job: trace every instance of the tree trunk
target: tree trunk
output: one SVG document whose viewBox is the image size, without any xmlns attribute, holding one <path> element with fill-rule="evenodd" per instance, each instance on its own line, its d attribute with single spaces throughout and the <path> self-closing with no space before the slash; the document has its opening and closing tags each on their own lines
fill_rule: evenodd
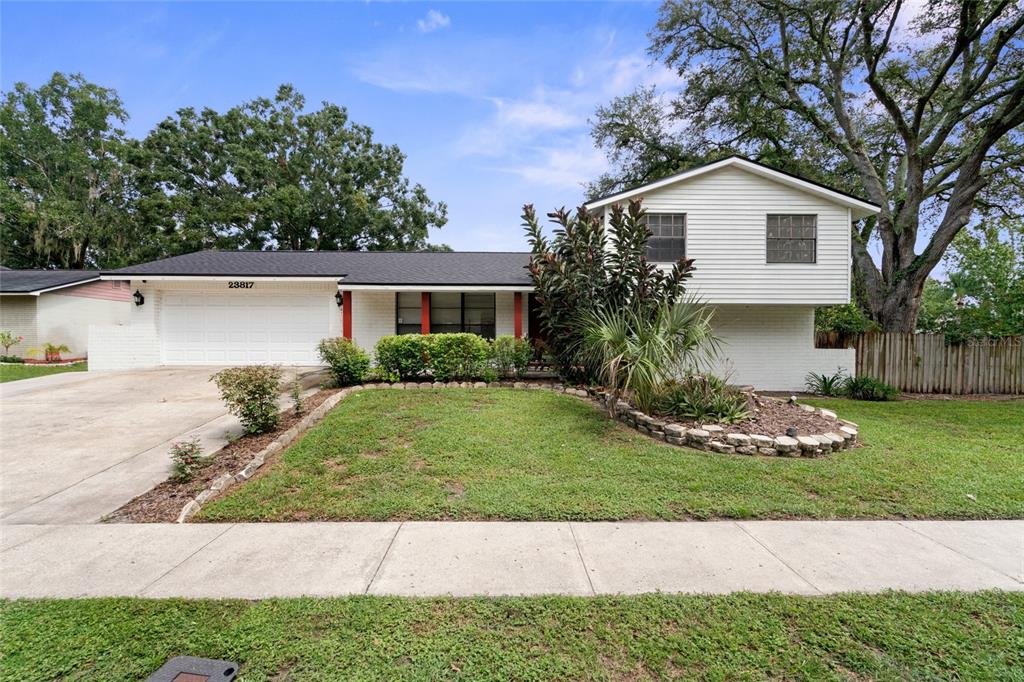
<svg viewBox="0 0 1024 682">
<path fill-rule="evenodd" d="M 923 288 L 923 280 L 918 282 L 919 277 L 908 277 L 901 280 L 886 292 L 879 307 L 872 311 L 872 316 L 884 332 L 892 332 L 911 333 L 915 331 L 917 317 L 920 307 Z"/>
</svg>

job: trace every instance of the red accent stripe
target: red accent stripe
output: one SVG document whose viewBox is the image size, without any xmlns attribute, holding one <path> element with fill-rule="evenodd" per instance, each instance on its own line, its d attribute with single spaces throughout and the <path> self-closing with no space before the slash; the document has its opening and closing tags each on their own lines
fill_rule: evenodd
<svg viewBox="0 0 1024 682">
<path fill-rule="evenodd" d="M 422 292 L 421 297 L 421 334 L 430 334 L 431 315 L 430 317 L 431 295 L 429 292 Z"/>
<path fill-rule="evenodd" d="M 352 339 L 352 291 L 343 291 L 343 298 L 342 319 L 343 327 L 343 337 L 350 340 Z"/>
</svg>

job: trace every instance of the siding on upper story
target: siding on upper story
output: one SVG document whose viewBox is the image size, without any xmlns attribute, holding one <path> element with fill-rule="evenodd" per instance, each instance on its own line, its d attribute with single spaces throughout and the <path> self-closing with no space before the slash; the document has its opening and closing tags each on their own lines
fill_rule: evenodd
<svg viewBox="0 0 1024 682">
<path fill-rule="evenodd" d="M 696 270 L 690 289 L 708 302 L 718 304 L 831 304 L 848 302 L 850 289 L 850 210 L 819 196 L 784 185 L 735 167 L 726 167 L 642 194 L 643 205 L 650 212 L 686 212 L 686 256 L 695 260 Z M 766 258 L 766 221 L 769 213 L 817 214 L 817 237 L 816 262 L 812 264 L 768 264 Z M 611 209 L 604 209 L 606 221 Z"/>
</svg>

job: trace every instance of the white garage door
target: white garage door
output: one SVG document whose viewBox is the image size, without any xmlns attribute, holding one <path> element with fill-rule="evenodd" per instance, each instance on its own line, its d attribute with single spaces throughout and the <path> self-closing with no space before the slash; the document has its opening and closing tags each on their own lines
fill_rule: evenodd
<svg viewBox="0 0 1024 682">
<path fill-rule="evenodd" d="M 316 343 L 329 335 L 333 300 L 323 294 L 300 295 L 244 293 L 233 295 L 206 293 L 173 293 L 167 292 L 162 300 L 161 331 L 164 363 L 171 364 L 285 364 L 301 365 L 320 364 L 316 354 Z"/>
</svg>

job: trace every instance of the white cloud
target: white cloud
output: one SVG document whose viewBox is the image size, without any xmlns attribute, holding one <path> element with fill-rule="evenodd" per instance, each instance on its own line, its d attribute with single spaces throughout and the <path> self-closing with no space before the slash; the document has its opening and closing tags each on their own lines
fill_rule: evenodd
<svg viewBox="0 0 1024 682">
<path fill-rule="evenodd" d="M 422 19 L 417 20 L 417 26 L 421 33 L 429 33 L 440 29 L 449 27 L 451 23 L 450 17 L 436 10 L 432 9 L 427 12 L 426 16 Z"/>
<path fill-rule="evenodd" d="M 535 149 L 532 159 L 523 163 L 502 168 L 534 184 L 567 189 L 579 190 L 583 184 L 594 179 L 609 168 L 603 152 L 594 148 L 588 136 L 582 136 L 570 141 L 564 140 L 555 145 Z"/>
</svg>

